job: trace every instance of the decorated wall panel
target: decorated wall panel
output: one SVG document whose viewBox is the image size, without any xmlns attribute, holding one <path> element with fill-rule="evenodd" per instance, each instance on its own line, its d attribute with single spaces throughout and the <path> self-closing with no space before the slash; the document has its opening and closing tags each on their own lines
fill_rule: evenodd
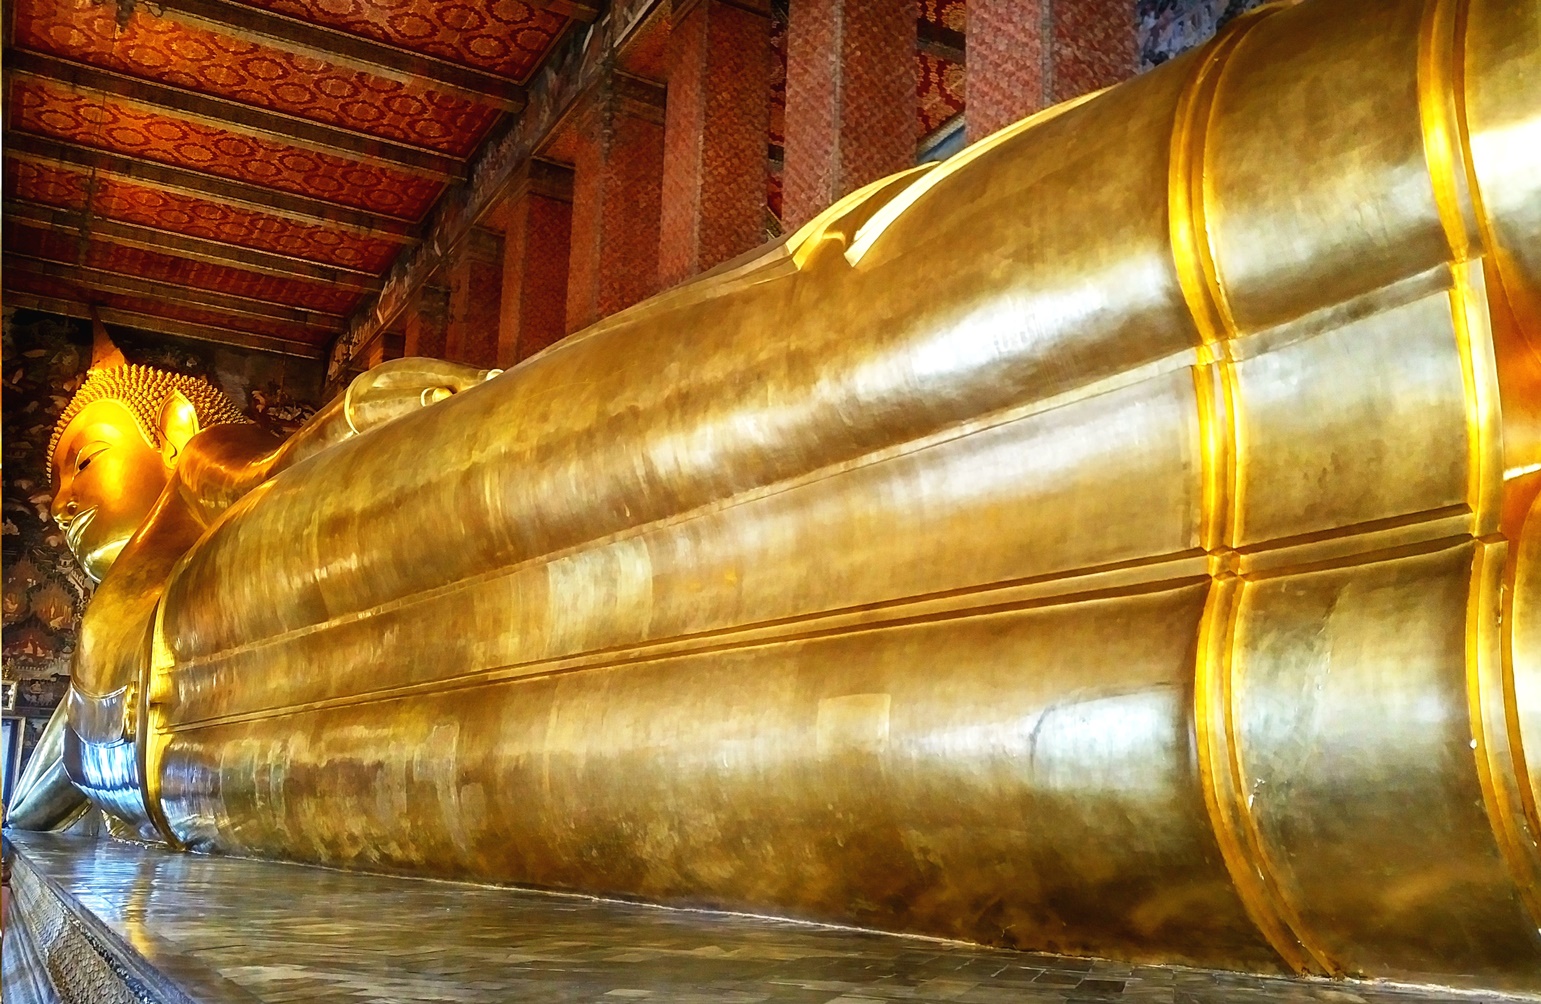
<svg viewBox="0 0 1541 1004">
<path fill-rule="evenodd" d="M 917 58 L 918 106 L 917 137 L 925 137 L 963 111 L 965 88 L 965 68 L 963 64 L 921 52 Z"/>
<path fill-rule="evenodd" d="M 934 52 L 922 51 L 917 54 L 918 137 L 925 137 L 965 110 L 965 66 L 963 62 L 947 58 Z M 938 36 L 962 42 L 967 30 L 967 10 L 965 0 L 920 0 L 920 29 L 928 36 Z"/>
<path fill-rule="evenodd" d="M 772 5 L 771 45 L 772 59 L 770 84 L 771 88 L 768 145 L 769 168 L 767 174 L 767 239 L 779 234 L 782 209 L 782 193 L 784 149 L 787 58 L 788 9 L 783 1 Z"/>
</svg>

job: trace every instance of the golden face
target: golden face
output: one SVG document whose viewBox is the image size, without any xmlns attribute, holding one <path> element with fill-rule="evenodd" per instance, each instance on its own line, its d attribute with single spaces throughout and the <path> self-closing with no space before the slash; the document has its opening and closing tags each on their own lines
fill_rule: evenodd
<svg viewBox="0 0 1541 1004">
<path fill-rule="evenodd" d="M 52 460 L 56 492 L 52 505 L 53 518 L 64 531 L 68 545 L 90 577 L 99 582 L 130 538 L 138 530 L 168 483 L 171 471 L 161 451 L 149 442 L 128 408 L 115 400 L 105 399 L 90 403 L 71 421 L 58 441 Z"/>
</svg>

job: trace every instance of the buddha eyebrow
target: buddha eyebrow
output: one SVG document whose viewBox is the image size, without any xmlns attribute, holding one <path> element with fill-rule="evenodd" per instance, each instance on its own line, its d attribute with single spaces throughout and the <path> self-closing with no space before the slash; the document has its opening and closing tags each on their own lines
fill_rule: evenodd
<svg viewBox="0 0 1541 1004">
<path fill-rule="evenodd" d="M 103 439 L 94 439 L 72 446 L 66 455 L 65 463 L 78 463 L 81 455 L 96 447 L 101 447 L 96 452 L 110 448 L 112 444 Z"/>
</svg>

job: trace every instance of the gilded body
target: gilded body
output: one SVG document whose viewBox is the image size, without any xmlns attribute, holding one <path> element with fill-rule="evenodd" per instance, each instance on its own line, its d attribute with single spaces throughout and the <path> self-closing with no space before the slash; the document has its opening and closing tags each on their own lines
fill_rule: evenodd
<svg viewBox="0 0 1541 1004">
<path fill-rule="evenodd" d="M 497 378 L 331 446 L 230 504 L 170 572 L 137 664 L 142 708 L 133 725 L 148 818 L 169 843 L 198 849 L 765 911 L 1023 947 L 1144 960 L 1541 990 L 1541 772 L 1541 617 L 1537 617 L 1537 364 L 1541 295 L 1541 7 L 1488 0 L 1315 1 L 1238 18 L 1214 43 L 1127 84 L 1004 130 L 943 163 L 869 185 L 779 244 L 606 320 Z"/>
</svg>

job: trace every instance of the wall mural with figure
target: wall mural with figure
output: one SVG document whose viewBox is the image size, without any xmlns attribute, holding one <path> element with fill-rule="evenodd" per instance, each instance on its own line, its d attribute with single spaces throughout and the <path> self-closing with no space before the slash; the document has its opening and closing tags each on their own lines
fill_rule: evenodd
<svg viewBox="0 0 1541 1004">
<path fill-rule="evenodd" d="M 1237 16 L 1260 5 L 1264 0 L 1135 0 L 1138 38 L 1138 71 L 1146 71 L 1205 42 L 1220 28 Z"/>
<path fill-rule="evenodd" d="M 16 683 L 16 713 L 26 718 L 25 756 L 65 691 L 81 613 L 93 589 L 48 513 L 51 495 L 46 452 L 57 417 L 81 382 L 91 359 L 92 333 L 90 321 L 8 309 L 3 319 L 3 579 L 0 583 L 0 657 L 5 681 Z M 251 419 L 279 434 L 288 434 L 315 411 L 320 393 L 320 363 L 219 346 L 190 343 L 114 329 L 109 332 L 129 360 L 208 379 L 226 392 Z"/>
<path fill-rule="evenodd" d="M 4 679 L 17 685 L 15 711 L 29 721 L 24 744 L 28 748 L 64 693 L 80 615 L 93 586 L 65 545 L 62 533 L 49 517 L 51 493 L 45 453 L 58 415 L 80 383 L 91 358 L 91 325 L 56 317 L 7 312 L 3 324 L 3 582 L 0 586 L 0 614 L 3 618 L 3 639 L 0 643 Z"/>
</svg>

